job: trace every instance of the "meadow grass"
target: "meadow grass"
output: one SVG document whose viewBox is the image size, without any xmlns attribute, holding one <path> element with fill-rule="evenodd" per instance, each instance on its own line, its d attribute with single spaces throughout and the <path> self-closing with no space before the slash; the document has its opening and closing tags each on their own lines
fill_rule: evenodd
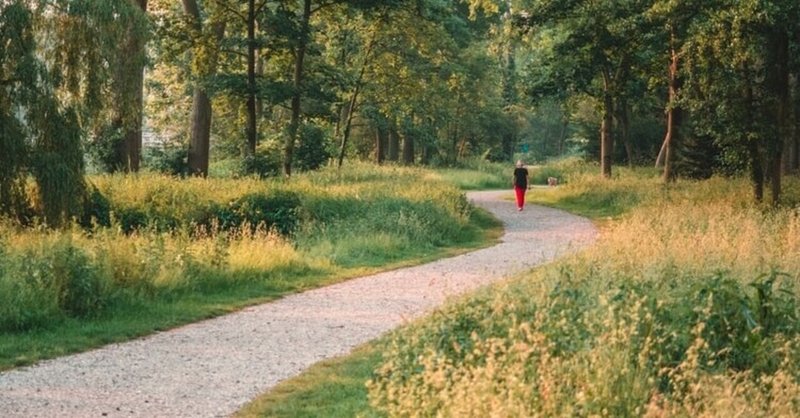
<svg viewBox="0 0 800 418">
<path fill-rule="evenodd" d="M 798 239 L 799 216 L 793 207 L 774 209 L 752 204 L 746 181 L 717 178 L 702 182 L 681 181 L 668 187 L 642 172 L 625 172 L 612 181 L 589 177 L 574 177 L 564 185 L 539 196 L 550 204 L 572 207 L 580 200 L 585 213 L 616 218 L 603 231 L 597 244 L 584 252 L 519 277 L 441 309 L 427 319 L 398 332 L 368 385 L 371 405 L 391 416 L 734 416 L 797 416 L 800 412 L 800 334 L 797 297 L 800 266 Z M 796 179 L 791 179 L 786 191 L 796 190 Z M 604 210 L 592 208 L 594 204 L 606 205 Z"/>
<path fill-rule="evenodd" d="M 282 382 L 267 393 L 250 403 L 239 411 L 234 417 L 241 418 L 265 417 L 280 418 L 296 418 L 339 417 L 343 418 L 360 417 L 364 418 L 385 417 L 385 414 L 369 406 L 365 382 L 372 377 L 374 369 L 381 361 L 382 341 L 374 341 L 358 347 L 345 356 L 319 362 L 296 377 Z"/>
<path fill-rule="evenodd" d="M 787 178 L 784 207 L 775 209 L 752 203 L 749 186 L 745 180 L 716 178 L 705 181 L 681 181 L 665 186 L 651 169 L 618 169 L 613 180 L 598 178 L 594 167 L 569 162 L 556 167 L 541 167 L 541 172 L 559 175 L 560 187 L 532 190 L 528 198 L 534 202 L 568 209 L 589 216 L 603 225 L 598 243 L 588 250 L 448 304 L 428 317 L 394 332 L 350 357 L 336 360 L 336 371 L 314 367 L 298 379 L 289 380 L 248 408 L 246 416 L 293 416 L 275 411 L 300 411 L 310 398 L 321 408 L 345 408 L 351 416 L 655 416 L 800 416 L 800 330 L 797 299 L 800 276 L 800 217 L 797 210 L 800 182 Z M 325 395 L 341 376 L 347 376 L 348 394 Z M 371 366 L 374 371 L 359 391 L 355 388 Z"/>
<path fill-rule="evenodd" d="M 430 171 L 415 168 L 354 166 L 344 169 L 298 175 L 289 180 L 223 179 L 178 179 L 154 175 L 102 176 L 90 179 L 105 202 L 97 207 L 110 215 L 108 227 L 96 222 L 93 227 L 62 230 L 19 227 L 5 222 L 0 227 L 0 369 L 29 364 L 38 360 L 130 338 L 228 312 L 284 295 L 373 272 L 418 263 L 485 245 L 497 236 L 497 224 L 489 215 L 472 209 L 459 189 L 431 178 Z M 135 220 L 123 227 L 118 213 Z M 242 223 L 232 226 L 231 218 Z"/>
</svg>

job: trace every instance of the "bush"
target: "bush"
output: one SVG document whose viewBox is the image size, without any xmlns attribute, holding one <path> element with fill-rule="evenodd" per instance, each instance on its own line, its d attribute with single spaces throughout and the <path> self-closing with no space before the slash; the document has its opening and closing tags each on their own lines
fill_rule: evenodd
<svg viewBox="0 0 800 418">
<path fill-rule="evenodd" d="M 404 416 L 416 412 L 424 415 L 469 416 L 603 415 L 622 416 L 639 415 L 655 393 L 682 394 L 688 380 L 703 375 L 747 371 L 756 379 L 786 371 L 787 354 L 781 341 L 800 341 L 800 325 L 795 321 L 799 306 L 796 297 L 787 292 L 778 297 L 766 289 L 777 275 L 755 283 L 750 291 L 721 274 L 699 287 L 686 280 L 669 290 L 659 286 L 623 285 L 614 290 L 598 293 L 592 280 L 575 281 L 564 275 L 553 284 L 547 297 L 530 300 L 530 289 L 514 284 L 493 294 L 480 294 L 442 310 L 416 326 L 397 334 L 369 386 L 372 403 L 391 415 Z M 757 311 L 767 306 L 771 312 L 760 316 Z M 686 375 L 687 369 L 692 368 L 693 378 Z"/>
<path fill-rule="evenodd" d="M 217 206 L 211 212 L 210 222 L 217 224 L 221 229 L 226 230 L 237 228 L 245 224 L 249 225 L 252 230 L 262 226 L 268 229 L 272 229 L 285 236 L 291 235 L 297 228 L 299 220 L 298 213 L 301 203 L 298 194 L 286 191 L 278 190 L 269 194 L 257 193 L 248 194 L 232 201 L 227 206 Z M 206 226 L 211 227 L 208 223 Z"/>
<path fill-rule="evenodd" d="M 262 147 L 254 154 L 246 156 L 242 158 L 238 172 L 238 176 L 254 176 L 263 179 L 280 175 L 282 169 L 282 165 L 278 149 L 273 149 Z"/>
<path fill-rule="evenodd" d="M 52 250 L 46 259 L 48 268 L 40 273 L 45 277 L 49 276 L 53 282 L 58 300 L 58 306 L 67 314 L 71 316 L 85 316 L 98 313 L 106 305 L 106 287 L 101 277 L 94 268 L 90 259 L 84 252 L 69 242 L 61 241 Z"/>
<path fill-rule="evenodd" d="M 300 170 L 315 170 L 323 166 L 331 156 L 331 154 L 326 143 L 325 131 L 316 125 L 309 124 L 305 124 L 301 127 L 298 144 L 295 150 L 295 167 Z"/>
<path fill-rule="evenodd" d="M 90 228 L 95 225 L 102 226 L 109 226 L 111 221 L 111 205 L 108 199 L 94 186 L 90 184 L 88 194 L 83 204 L 84 211 L 79 223 L 83 228 Z"/>
<path fill-rule="evenodd" d="M 185 176 L 188 172 L 188 151 L 185 147 L 172 145 L 161 148 L 157 147 L 151 147 L 145 148 L 143 158 L 144 165 L 155 172 L 175 176 Z"/>
</svg>

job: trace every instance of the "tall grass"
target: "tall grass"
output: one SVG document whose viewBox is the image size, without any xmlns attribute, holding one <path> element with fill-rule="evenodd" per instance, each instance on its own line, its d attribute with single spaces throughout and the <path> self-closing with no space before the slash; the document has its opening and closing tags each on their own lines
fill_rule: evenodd
<svg viewBox="0 0 800 418">
<path fill-rule="evenodd" d="M 752 204 L 745 180 L 719 179 L 662 186 L 656 178 L 642 171 L 623 171 L 613 182 L 576 172 L 567 173 L 567 184 L 532 195 L 554 204 L 580 208 L 597 216 L 612 216 L 619 219 L 604 229 L 597 245 L 580 254 L 532 272 L 441 309 L 429 318 L 397 333 L 368 386 L 372 405 L 393 416 L 800 416 L 800 306 L 798 302 L 800 279 L 800 216 L 794 207 L 771 209 Z M 796 201 L 796 178 L 788 184 L 787 201 Z"/>
<path fill-rule="evenodd" d="M 107 226 L 95 219 L 94 226 L 57 231 L 0 224 L 0 337 L 0 368 L 37 359 L 26 352 L 48 351 L 43 345 L 55 345 L 52 339 L 39 341 L 36 350 L 26 345 L 27 337 L 88 323 L 125 321 L 125 317 L 146 312 L 167 316 L 157 324 L 140 323 L 134 335 L 174 323 L 171 316 L 183 316 L 170 309 L 190 302 L 206 306 L 183 320 L 191 320 L 219 311 L 216 304 L 223 303 L 233 308 L 287 292 L 296 291 L 384 267 L 443 254 L 448 248 L 479 245 L 485 236 L 462 192 L 448 183 L 432 180 L 430 172 L 420 169 L 353 166 L 341 171 L 331 170 L 296 176 L 290 180 L 178 179 L 154 175 L 101 176 L 90 179 L 99 193 L 96 213 L 107 213 Z M 115 338 L 98 336 L 102 342 Z"/>
</svg>

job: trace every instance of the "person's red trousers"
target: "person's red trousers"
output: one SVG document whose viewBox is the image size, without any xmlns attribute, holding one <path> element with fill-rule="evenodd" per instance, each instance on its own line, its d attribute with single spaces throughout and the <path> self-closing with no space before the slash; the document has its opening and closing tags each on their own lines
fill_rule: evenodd
<svg viewBox="0 0 800 418">
<path fill-rule="evenodd" d="M 516 196 L 516 201 L 518 209 L 522 209 L 524 205 L 525 201 L 525 198 L 526 188 L 515 186 L 514 188 Z"/>
</svg>

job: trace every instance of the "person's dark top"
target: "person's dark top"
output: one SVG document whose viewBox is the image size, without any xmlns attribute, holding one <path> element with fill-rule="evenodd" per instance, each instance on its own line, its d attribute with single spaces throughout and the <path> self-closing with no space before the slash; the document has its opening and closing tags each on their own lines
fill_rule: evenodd
<svg viewBox="0 0 800 418">
<path fill-rule="evenodd" d="M 515 168 L 513 176 L 514 178 L 514 186 L 522 188 L 527 188 L 527 183 L 528 171 L 526 168 L 518 167 L 520 168 Z"/>
</svg>

